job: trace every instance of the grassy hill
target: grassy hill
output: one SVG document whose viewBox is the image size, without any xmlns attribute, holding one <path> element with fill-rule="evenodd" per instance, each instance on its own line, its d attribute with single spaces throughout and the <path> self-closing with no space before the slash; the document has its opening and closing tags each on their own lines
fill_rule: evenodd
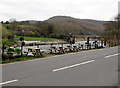
<svg viewBox="0 0 120 88">
<path fill-rule="evenodd" d="M 104 25 L 102 25 L 106 22 L 102 21 L 91 20 L 83 19 L 78 19 L 66 16 L 54 16 L 56 17 L 52 17 L 49 19 L 45 21 L 52 24 L 54 24 L 57 29 L 63 31 L 61 32 L 72 33 L 78 35 L 96 35 L 103 34 L 104 30 Z"/>
</svg>

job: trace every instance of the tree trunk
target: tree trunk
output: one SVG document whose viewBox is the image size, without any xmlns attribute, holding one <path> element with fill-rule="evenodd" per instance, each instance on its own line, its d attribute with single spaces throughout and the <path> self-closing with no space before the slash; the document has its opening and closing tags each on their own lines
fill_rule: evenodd
<svg viewBox="0 0 120 88">
<path fill-rule="evenodd" d="M 4 57 L 4 50 L 5 52 L 4 48 L 4 44 L 2 47 L 2 60 Z"/>
</svg>

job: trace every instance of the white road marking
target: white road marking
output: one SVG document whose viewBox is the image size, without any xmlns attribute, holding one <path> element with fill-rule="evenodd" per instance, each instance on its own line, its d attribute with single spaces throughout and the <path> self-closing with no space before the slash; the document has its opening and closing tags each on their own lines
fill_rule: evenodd
<svg viewBox="0 0 120 88">
<path fill-rule="evenodd" d="M 90 60 L 92 61 L 88 61 L 81 63 L 80 63 L 73 65 L 64 67 L 57 69 L 53 70 L 53 72 L 64 70 L 70 68 L 82 65 L 90 63 L 96 61 L 94 60 Z"/>
<path fill-rule="evenodd" d="M 106 56 L 104 57 L 107 58 L 119 55 L 120 53 L 115 54 Z"/>
<path fill-rule="evenodd" d="M 2 85 L 14 82 L 19 81 L 17 79 L 15 80 L 8 81 L 1 83 L 0 84 L 1 85 Z"/>
</svg>

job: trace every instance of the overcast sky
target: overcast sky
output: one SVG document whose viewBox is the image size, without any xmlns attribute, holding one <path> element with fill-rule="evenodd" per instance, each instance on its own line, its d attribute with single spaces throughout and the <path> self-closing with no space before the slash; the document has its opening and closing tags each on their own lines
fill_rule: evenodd
<svg viewBox="0 0 120 88">
<path fill-rule="evenodd" d="M 24 20 L 37 20 L 42 21 L 47 19 L 53 16 L 59 16 L 57 15 L 65 16 L 69 16 L 82 19 L 88 19 L 105 20 L 112 20 L 118 13 L 118 1 L 120 0 L 0 0 L 0 21 L 4 21 L 8 20 L 12 18 L 17 18 L 15 19 L 19 21 Z"/>
</svg>

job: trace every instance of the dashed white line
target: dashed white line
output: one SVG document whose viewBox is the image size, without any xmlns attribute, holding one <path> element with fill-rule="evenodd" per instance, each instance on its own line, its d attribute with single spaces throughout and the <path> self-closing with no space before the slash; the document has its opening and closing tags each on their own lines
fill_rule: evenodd
<svg viewBox="0 0 120 88">
<path fill-rule="evenodd" d="M 86 64 L 96 61 L 94 60 L 89 60 L 91 61 L 82 62 L 84 63 L 80 63 L 73 65 L 64 67 L 57 69 L 51 71 L 55 72 L 63 70 L 74 67 Z"/>
<path fill-rule="evenodd" d="M 107 58 L 119 55 L 120 53 L 115 54 L 106 56 L 104 57 Z"/>
<path fill-rule="evenodd" d="M 2 85 L 14 82 L 19 81 L 17 79 L 15 80 L 8 81 L 1 83 L 0 84 L 1 85 Z"/>
</svg>

